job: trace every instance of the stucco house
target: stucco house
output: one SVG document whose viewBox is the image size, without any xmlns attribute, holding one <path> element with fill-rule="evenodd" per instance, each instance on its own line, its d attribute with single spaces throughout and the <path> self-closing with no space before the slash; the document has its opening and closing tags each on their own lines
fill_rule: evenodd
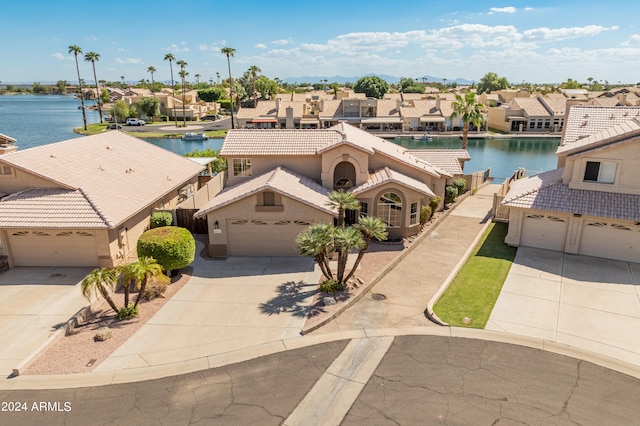
<svg viewBox="0 0 640 426">
<path fill-rule="evenodd" d="M 157 209 L 172 209 L 198 182 L 198 174 L 205 168 L 196 162 L 117 131 L 83 137 L 0 155 L 0 255 L 6 258 L 10 266 L 95 266 L 110 267 L 135 258 L 137 240 L 148 227 L 150 215 Z"/>
<path fill-rule="evenodd" d="M 337 213 L 326 205 L 328 192 L 340 189 L 353 192 L 360 202 L 360 210 L 347 214 L 347 221 L 354 222 L 359 215 L 371 215 L 379 217 L 386 223 L 390 238 L 400 238 L 417 233 L 420 229 L 419 218 L 420 208 L 436 195 L 444 199 L 445 185 L 452 180 L 452 174 L 410 153 L 406 149 L 345 123 L 341 123 L 328 129 L 284 129 L 262 130 L 238 129 L 229 131 L 220 152 L 228 161 L 228 186 L 196 213 L 195 217 L 207 217 L 209 230 L 209 252 L 212 256 L 249 255 L 285 256 L 299 254 L 294 238 L 312 223 L 333 221 Z M 459 170 L 460 163 L 457 159 L 446 164 L 457 164 Z"/>
<path fill-rule="evenodd" d="M 509 228 L 505 243 L 514 246 L 529 246 L 612 259 L 640 262 L 640 179 L 638 173 L 640 169 L 640 107 L 618 107 L 572 106 L 569 110 L 565 131 L 560 145 L 557 151 L 558 169 L 514 182 L 502 203 L 509 208 Z"/>
</svg>

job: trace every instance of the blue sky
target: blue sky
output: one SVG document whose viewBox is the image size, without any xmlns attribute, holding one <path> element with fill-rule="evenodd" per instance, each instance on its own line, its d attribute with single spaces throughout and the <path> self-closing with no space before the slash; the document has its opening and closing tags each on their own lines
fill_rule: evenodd
<svg viewBox="0 0 640 426">
<path fill-rule="evenodd" d="M 163 59 L 168 52 L 187 61 L 190 80 L 198 73 L 201 80 L 216 79 L 216 72 L 223 78 L 227 75 L 226 58 L 220 52 L 221 47 L 234 47 L 237 53 L 231 62 L 232 75 L 239 76 L 252 65 L 257 65 L 270 78 L 298 78 L 304 76 L 336 76 L 357 77 L 371 73 L 418 78 L 426 75 L 440 78 L 478 80 L 488 72 L 495 72 L 513 82 L 561 82 L 570 78 L 585 82 L 590 77 L 601 81 L 632 83 L 640 82 L 640 4 L 637 0 L 601 1 L 430 1 L 334 1 L 306 2 L 282 0 L 276 2 L 256 1 L 180 0 L 86 2 L 63 0 L 23 0 L 4 2 L 0 8 L 0 49 L 2 60 L 0 79 L 3 83 L 68 80 L 77 80 L 73 56 L 68 54 L 68 46 L 74 44 L 102 55 L 96 66 L 99 79 L 136 81 L 150 78 L 147 68 L 153 65 L 157 70 L 155 80 L 170 80 L 169 65 Z M 81 76 L 88 81 L 93 79 L 90 63 L 81 63 Z"/>
</svg>

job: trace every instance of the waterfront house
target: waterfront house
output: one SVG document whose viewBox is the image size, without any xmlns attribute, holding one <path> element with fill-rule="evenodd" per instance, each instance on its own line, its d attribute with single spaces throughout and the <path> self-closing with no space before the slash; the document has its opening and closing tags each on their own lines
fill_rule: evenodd
<svg viewBox="0 0 640 426">
<path fill-rule="evenodd" d="M 640 179 L 637 172 L 640 168 L 640 107 L 605 107 L 577 105 L 570 107 L 561 143 L 557 151 L 558 169 L 516 181 L 511 186 L 503 202 L 509 209 L 509 228 L 505 243 L 514 246 L 528 246 L 579 254 L 636 262 L 640 262 Z"/>
<path fill-rule="evenodd" d="M 185 195 L 192 194 L 203 166 L 191 160 L 117 131 L 74 139 L 0 155 L 0 256 L 6 256 L 10 266 L 94 266 L 111 267 L 136 257 L 137 238 L 148 228 L 150 216 L 157 209 L 173 209 Z"/>
<path fill-rule="evenodd" d="M 328 192 L 340 189 L 353 192 L 360 202 L 360 210 L 347 212 L 347 222 L 354 223 L 361 214 L 379 217 L 386 223 L 389 237 L 397 239 L 415 234 L 420 230 L 419 210 L 437 195 L 444 199 L 445 185 L 452 181 L 452 174 L 412 154 L 404 148 L 345 123 L 341 123 L 328 129 L 274 129 L 270 130 L 236 129 L 228 132 L 220 152 L 228 161 L 228 185 L 194 216 L 207 218 L 209 230 L 209 253 L 213 256 L 288 256 L 300 254 L 294 238 L 312 223 L 332 222 L 337 213 L 326 205 Z"/>
</svg>

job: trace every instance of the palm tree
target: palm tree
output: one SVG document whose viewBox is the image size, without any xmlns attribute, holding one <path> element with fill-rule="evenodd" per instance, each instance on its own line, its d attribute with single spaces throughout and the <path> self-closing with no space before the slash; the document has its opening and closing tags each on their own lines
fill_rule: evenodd
<svg viewBox="0 0 640 426">
<path fill-rule="evenodd" d="M 82 294 L 89 300 L 92 292 L 97 296 L 100 295 L 104 298 L 115 313 L 118 313 L 118 309 L 115 304 L 109 293 L 109 290 L 114 291 L 116 286 L 117 278 L 115 270 L 110 268 L 99 268 L 94 270 L 82 280 L 81 285 Z"/>
<path fill-rule="evenodd" d="M 199 85 L 199 80 L 201 76 L 200 74 L 195 74 L 194 77 L 197 85 L 198 83 Z"/>
<path fill-rule="evenodd" d="M 473 123 L 478 129 L 484 121 L 484 118 L 482 114 L 482 109 L 484 109 L 484 105 L 476 101 L 476 97 L 474 92 L 470 92 L 465 95 L 464 99 L 460 94 L 456 94 L 456 100 L 451 104 L 453 111 L 450 118 L 460 117 L 463 122 L 463 136 L 462 149 L 467 149 L 468 140 L 469 124 Z"/>
<path fill-rule="evenodd" d="M 156 68 L 153 66 L 149 66 L 147 70 L 151 75 L 152 84 L 154 84 L 154 73 L 156 72 Z"/>
<path fill-rule="evenodd" d="M 257 97 L 256 84 L 257 74 L 262 71 L 258 66 L 254 65 L 253 65 L 249 68 L 250 74 L 251 72 L 252 79 L 254 103 L 254 109 L 257 105 Z"/>
<path fill-rule="evenodd" d="M 98 53 L 93 52 L 89 52 L 84 55 L 84 60 L 92 63 L 95 84 L 96 86 L 96 98 L 99 114 L 101 124 L 103 121 L 101 106 L 101 101 L 100 97 L 97 77 L 96 75 L 95 62 L 99 61 L 100 57 Z"/>
<path fill-rule="evenodd" d="M 362 249 L 364 247 L 365 243 L 362 233 L 355 227 L 338 227 L 334 229 L 334 244 L 335 250 L 338 254 L 336 280 L 339 283 L 343 285 L 346 281 L 345 277 L 346 266 L 349 253 L 356 248 Z"/>
<path fill-rule="evenodd" d="M 169 53 L 164 56 L 164 61 L 168 60 L 170 64 L 172 88 L 172 96 L 174 100 L 174 110 L 173 108 L 175 123 L 176 128 L 177 126 L 177 117 L 175 113 L 175 92 L 174 77 L 172 67 L 172 62 L 176 60 L 175 59 L 174 55 L 170 53 Z"/>
<path fill-rule="evenodd" d="M 134 304 L 134 307 L 138 305 L 145 292 L 147 283 L 148 283 L 149 279 L 155 276 L 161 275 L 163 272 L 162 266 L 152 257 L 142 257 L 129 266 L 130 275 L 139 291 L 138 295 Z"/>
<path fill-rule="evenodd" d="M 345 279 L 345 283 L 351 278 L 357 269 L 365 253 L 368 249 L 370 244 L 373 240 L 381 241 L 387 239 L 386 225 L 379 217 L 364 216 L 359 218 L 359 223 L 354 226 L 361 232 L 364 240 L 364 244 L 360 249 L 356 260 L 350 272 Z"/>
<path fill-rule="evenodd" d="M 336 208 L 338 211 L 337 227 L 344 227 L 344 219 L 346 210 L 355 210 L 359 209 L 360 205 L 359 201 L 355 197 L 352 193 L 346 192 L 342 190 L 333 191 L 328 194 L 329 201 L 325 204 L 331 207 Z"/>
<path fill-rule="evenodd" d="M 183 120 L 183 127 L 186 127 L 186 117 L 185 113 L 186 109 L 185 100 L 186 78 L 189 74 L 186 70 L 187 62 L 182 60 L 176 62 L 181 68 L 179 75 L 182 80 L 182 98 Z"/>
<path fill-rule="evenodd" d="M 231 128 L 234 129 L 234 119 L 233 96 L 233 80 L 231 75 L 230 62 L 230 57 L 234 57 L 235 53 L 235 49 L 230 47 L 221 48 L 221 53 L 227 56 L 228 68 L 230 84 L 230 97 L 231 119 Z"/>
<path fill-rule="evenodd" d="M 329 264 L 329 257 L 333 250 L 333 234 L 334 226 L 323 223 L 318 223 L 312 225 L 297 236 L 296 241 L 300 249 L 302 255 L 314 257 L 322 272 L 327 280 L 332 280 L 333 276 Z"/>
<path fill-rule="evenodd" d="M 218 72 L 216 72 L 216 84 L 219 85 L 220 83 L 220 73 Z"/>
<path fill-rule="evenodd" d="M 84 96 L 82 92 L 82 80 L 80 76 L 78 60 L 78 54 L 82 54 L 82 50 L 79 46 L 75 45 L 70 45 L 68 48 L 68 54 L 74 54 L 75 58 L 76 65 L 79 84 L 80 97 L 81 101 L 81 106 L 83 118 L 84 128 L 85 132 L 87 129 L 87 124 L 86 113 L 84 105 Z"/>
</svg>

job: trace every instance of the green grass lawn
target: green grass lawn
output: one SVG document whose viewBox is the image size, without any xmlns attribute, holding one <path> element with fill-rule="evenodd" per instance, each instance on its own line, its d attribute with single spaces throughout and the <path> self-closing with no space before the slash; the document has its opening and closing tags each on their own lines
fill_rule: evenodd
<svg viewBox="0 0 640 426">
<path fill-rule="evenodd" d="M 134 137 L 143 138 L 181 138 L 182 134 L 162 132 L 136 132 L 137 126 L 129 127 L 123 125 L 122 130 Z M 81 127 L 74 129 L 74 132 L 83 135 L 90 135 L 99 134 L 105 132 L 108 125 L 113 123 L 96 123 L 87 125 L 87 132 Z M 206 131 L 206 135 L 210 138 L 223 138 L 226 136 L 227 130 Z M 168 122 L 155 122 L 149 125 L 152 126 L 162 124 L 166 125 Z M 185 132 L 190 131 L 188 129 L 184 129 Z"/>
<path fill-rule="evenodd" d="M 504 241 L 509 225 L 503 223 L 492 223 L 474 251 L 445 292 L 434 306 L 434 311 L 439 318 L 451 325 L 484 329 L 516 254 L 516 248 L 507 246 Z M 465 317 L 471 319 L 467 325 L 462 321 Z"/>
</svg>

